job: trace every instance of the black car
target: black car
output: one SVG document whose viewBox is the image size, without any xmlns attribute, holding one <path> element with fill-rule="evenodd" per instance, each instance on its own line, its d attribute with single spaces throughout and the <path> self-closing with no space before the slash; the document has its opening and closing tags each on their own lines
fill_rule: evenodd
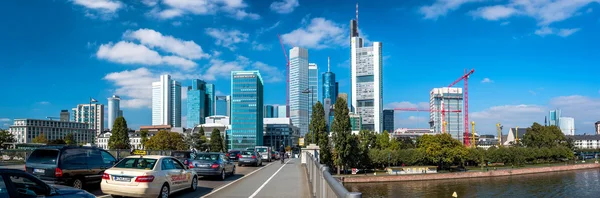
<svg viewBox="0 0 600 198">
<path fill-rule="evenodd" d="M 103 172 L 114 165 L 117 161 L 112 155 L 105 150 L 93 147 L 73 146 L 54 146 L 50 147 L 39 148 L 33 151 L 26 161 L 25 171 L 32 174 L 45 182 L 53 184 L 62 184 L 72 186 L 79 189 L 84 188 L 85 185 L 93 183 L 101 183 Z"/>
<path fill-rule="evenodd" d="M 192 159 L 192 151 L 172 151 L 171 153 L 171 157 L 173 157 L 177 159 L 185 165 L 187 166 Z"/>
<path fill-rule="evenodd" d="M 227 156 L 229 160 L 234 161 L 238 161 L 241 155 L 241 151 L 237 150 L 231 150 L 225 155 Z"/>
<path fill-rule="evenodd" d="M 73 198 L 94 198 L 95 196 L 83 190 L 65 186 L 57 185 L 48 185 L 36 177 L 28 173 L 21 170 L 11 169 L 0 169 L 0 197 L 16 197 L 25 198 L 50 197 Z"/>
</svg>

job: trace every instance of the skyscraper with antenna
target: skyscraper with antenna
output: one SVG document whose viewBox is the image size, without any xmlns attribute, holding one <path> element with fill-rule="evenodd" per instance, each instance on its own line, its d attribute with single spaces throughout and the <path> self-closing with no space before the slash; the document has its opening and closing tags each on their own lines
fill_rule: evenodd
<svg viewBox="0 0 600 198">
<path fill-rule="evenodd" d="M 338 95 L 338 83 L 336 82 L 335 73 L 331 72 L 330 62 L 330 58 L 328 57 L 328 71 L 322 74 L 322 101 L 324 108 L 326 122 L 329 128 L 331 125 L 331 121 L 333 117 L 333 106 L 336 102 Z"/>
</svg>

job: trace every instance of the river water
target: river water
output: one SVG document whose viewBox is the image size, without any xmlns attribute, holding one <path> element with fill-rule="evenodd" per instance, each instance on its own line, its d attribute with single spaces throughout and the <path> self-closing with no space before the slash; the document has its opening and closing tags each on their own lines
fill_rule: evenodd
<svg viewBox="0 0 600 198">
<path fill-rule="evenodd" d="M 347 183 L 343 185 L 351 191 L 358 191 L 363 193 L 363 197 L 394 197 L 427 198 L 452 197 L 453 192 L 456 192 L 459 198 L 468 197 L 509 197 L 513 198 L 530 197 L 567 197 L 571 198 L 586 197 L 600 197 L 600 169 L 588 169 L 582 170 L 533 174 L 513 176 L 466 179 L 440 180 L 398 182 L 376 183 Z"/>
</svg>

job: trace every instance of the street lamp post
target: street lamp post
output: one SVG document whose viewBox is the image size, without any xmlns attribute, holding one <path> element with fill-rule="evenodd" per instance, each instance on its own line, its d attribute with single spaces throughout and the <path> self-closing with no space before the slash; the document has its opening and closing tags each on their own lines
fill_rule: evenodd
<svg viewBox="0 0 600 198">
<path fill-rule="evenodd" d="M 312 88 L 307 88 L 306 90 L 302 91 L 302 93 L 309 94 L 311 94 L 310 102 L 309 109 L 310 108 L 309 112 L 312 112 L 312 106 L 310 106 L 311 105 L 313 105 L 314 91 L 315 90 L 311 87 Z M 315 143 L 316 143 L 315 140 L 315 133 L 313 130 L 312 138 L 312 142 Z"/>
</svg>

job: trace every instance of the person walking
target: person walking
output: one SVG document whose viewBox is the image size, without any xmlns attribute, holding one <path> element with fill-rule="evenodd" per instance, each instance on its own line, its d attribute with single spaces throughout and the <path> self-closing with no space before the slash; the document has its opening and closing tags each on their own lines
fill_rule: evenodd
<svg viewBox="0 0 600 198">
<path fill-rule="evenodd" d="M 281 164 L 285 163 L 284 162 L 285 156 L 285 149 L 283 145 L 281 145 L 279 149 L 280 156 L 281 160 Z"/>
</svg>

